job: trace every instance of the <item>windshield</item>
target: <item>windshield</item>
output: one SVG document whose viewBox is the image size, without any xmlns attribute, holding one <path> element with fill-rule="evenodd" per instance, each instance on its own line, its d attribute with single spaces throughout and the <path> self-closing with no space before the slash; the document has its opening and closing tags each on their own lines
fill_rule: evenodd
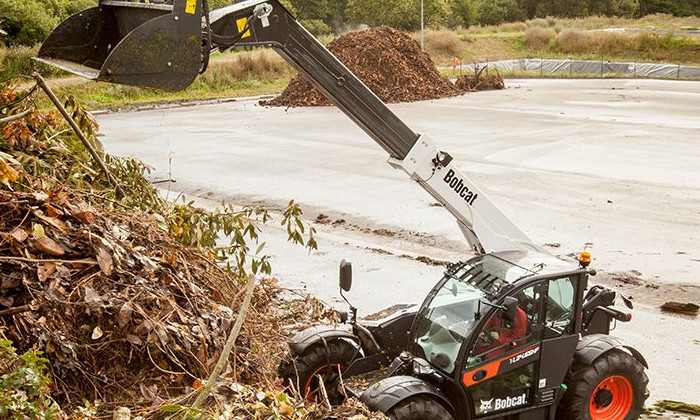
<svg viewBox="0 0 700 420">
<path fill-rule="evenodd" d="M 479 306 L 479 300 L 491 301 L 507 285 L 533 272 L 515 265 L 493 255 L 487 255 L 470 261 L 446 272 L 443 285 L 431 294 L 418 315 L 418 326 L 415 341 L 423 352 L 423 356 L 434 365 L 448 373 L 454 372 L 455 362 L 464 339 L 468 336 L 475 322 L 475 315 Z"/>
</svg>

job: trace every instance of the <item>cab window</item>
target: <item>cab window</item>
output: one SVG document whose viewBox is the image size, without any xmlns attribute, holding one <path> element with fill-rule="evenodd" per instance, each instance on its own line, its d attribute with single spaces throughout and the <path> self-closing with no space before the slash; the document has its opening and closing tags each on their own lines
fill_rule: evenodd
<svg viewBox="0 0 700 420">
<path fill-rule="evenodd" d="M 575 297 L 575 284 L 573 279 L 567 277 L 549 281 L 548 294 L 545 319 L 545 339 L 559 337 L 571 326 L 574 319 L 575 311 L 574 303 Z"/>
<path fill-rule="evenodd" d="M 502 310 L 496 310 L 485 323 L 468 358 L 468 367 L 496 358 L 510 351 L 537 341 L 537 328 L 532 328 L 540 322 L 539 310 L 542 296 L 541 290 L 543 286 L 539 283 L 521 291 L 513 296 L 518 299 L 518 306 L 516 312 L 512 318 Z"/>
</svg>

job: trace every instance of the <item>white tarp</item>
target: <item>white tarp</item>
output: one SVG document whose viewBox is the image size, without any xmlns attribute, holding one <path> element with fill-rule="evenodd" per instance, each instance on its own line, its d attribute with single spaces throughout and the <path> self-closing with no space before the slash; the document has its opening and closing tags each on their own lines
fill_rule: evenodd
<svg viewBox="0 0 700 420">
<path fill-rule="evenodd" d="M 512 60 L 503 60 L 483 63 L 467 64 L 461 65 L 461 72 L 472 72 L 476 68 L 482 68 L 486 66 L 497 69 L 506 74 L 510 72 L 526 72 L 550 75 L 554 74 L 583 75 L 611 75 L 615 74 L 628 75 L 635 77 L 656 77 L 680 79 L 700 79 L 700 66 L 685 66 L 673 64 L 666 64 L 580 60 L 534 59 L 516 59 Z"/>
</svg>

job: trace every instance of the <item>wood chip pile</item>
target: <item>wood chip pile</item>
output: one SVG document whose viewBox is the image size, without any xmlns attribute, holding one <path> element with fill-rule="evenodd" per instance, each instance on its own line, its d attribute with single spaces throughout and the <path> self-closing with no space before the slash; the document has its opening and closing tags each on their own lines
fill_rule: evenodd
<svg viewBox="0 0 700 420">
<path fill-rule="evenodd" d="M 432 59 L 425 53 L 421 51 L 419 44 L 407 35 L 392 28 L 385 26 L 367 30 L 349 33 L 336 39 L 328 45 L 328 49 L 370 88 L 377 95 L 386 103 L 408 102 L 456 96 L 463 93 L 438 72 Z M 297 75 L 280 96 L 269 101 L 263 102 L 264 105 L 293 107 L 300 106 L 326 106 L 332 104 L 302 76 Z"/>
</svg>

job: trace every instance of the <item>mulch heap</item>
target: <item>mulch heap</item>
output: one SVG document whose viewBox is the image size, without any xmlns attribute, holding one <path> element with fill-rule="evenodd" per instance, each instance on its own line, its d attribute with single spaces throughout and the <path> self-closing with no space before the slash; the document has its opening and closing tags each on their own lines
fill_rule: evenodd
<svg viewBox="0 0 700 420">
<path fill-rule="evenodd" d="M 387 26 L 350 33 L 338 38 L 328 45 L 328 49 L 356 75 L 378 96 L 386 103 L 408 102 L 456 96 L 464 93 L 445 77 L 440 74 L 431 58 L 421 50 L 419 44 L 407 35 Z M 304 76 L 296 75 L 281 95 L 269 101 L 260 102 L 264 105 L 293 107 L 300 106 L 328 106 L 332 103 L 309 83 Z"/>
</svg>

